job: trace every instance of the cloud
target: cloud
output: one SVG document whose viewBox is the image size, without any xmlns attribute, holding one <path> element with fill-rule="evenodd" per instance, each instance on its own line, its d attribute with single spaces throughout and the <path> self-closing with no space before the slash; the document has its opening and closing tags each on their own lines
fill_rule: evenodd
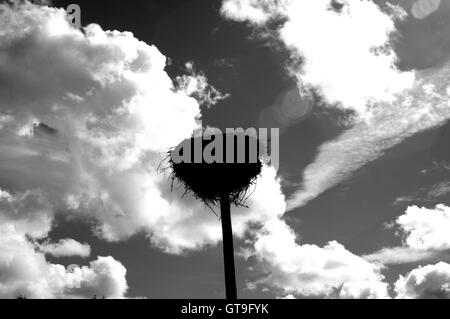
<svg viewBox="0 0 450 319">
<path fill-rule="evenodd" d="M 292 294 L 288 294 L 290 295 L 287 295 L 283 297 L 279 297 L 278 299 L 292 299 L 290 300 L 295 299 L 296 299 Z"/>
<path fill-rule="evenodd" d="M 417 201 L 417 198 L 416 198 L 412 196 L 399 196 L 401 197 L 397 197 L 393 203 L 393 205 L 401 205 L 403 203 L 409 203 Z"/>
<path fill-rule="evenodd" d="M 407 208 L 405 213 L 397 218 L 392 226 L 396 228 L 398 235 L 402 237 L 402 247 L 396 247 L 384 248 L 377 252 L 364 256 L 365 259 L 374 262 L 379 262 L 385 264 L 398 264 L 416 262 L 425 260 L 436 259 L 444 252 L 450 249 L 450 237 L 448 233 L 448 227 L 450 227 L 450 208 L 444 205 L 440 204 L 433 209 L 421 208 L 417 206 L 411 206 Z"/>
<path fill-rule="evenodd" d="M 89 267 L 84 266 L 80 268 L 71 269 L 71 273 L 75 276 L 75 287 L 69 290 L 69 294 L 72 294 L 76 296 L 90 296 L 97 295 L 98 297 L 103 296 L 106 298 L 123 298 L 128 288 L 127 283 L 125 278 L 126 274 L 126 268 L 119 262 L 109 255 L 108 257 L 99 257 L 91 263 Z"/>
<path fill-rule="evenodd" d="M 48 232 L 51 228 L 52 219 L 47 217 L 42 218 L 39 206 L 35 204 L 37 199 L 33 196 L 39 196 L 31 192 L 23 194 L 11 194 L 2 190 L 0 198 L 0 298 L 14 298 L 21 294 L 29 298 L 91 298 L 95 294 L 109 298 L 123 298 L 127 290 L 126 269 L 122 264 L 111 257 L 99 257 L 87 266 L 78 267 L 70 269 L 58 264 L 53 264 L 47 261 L 44 253 L 37 248 L 36 240 L 47 237 Z M 68 255 L 68 248 L 72 249 L 71 256 L 75 252 L 73 248 L 81 248 L 78 246 L 74 246 L 75 240 L 67 239 L 58 244 L 48 246 L 49 252 L 59 255 Z M 85 250 L 86 246 L 81 246 Z"/>
<path fill-rule="evenodd" d="M 65 10 L 16 1 L 13 5 L 1 4 L 0 30 L 0 187 L 26 194 L 31 188 L 36 190 L 49 207 L 47 215 L 51 221 L 56 211 L 78 218 L 94 221 L 97 236 L 109 241 L 124 240 L 137 233 L 147 234 L 153 244 L 168 252 L 178 253 L 216 243 L 221 239 L 220 221 L 200 203 L 188 196 L 181 198 L 182 190 L 172 192 L 168 176 L 158 171 L 158 166 L 169 149 L 200 127 L 200 103 L 217 101 L 217 92 L 207 85 L 205 76 L 197 72 L 183 76 L 185 87 L 176 83 L 165 72 L 166 58 L 157 48 L 138 40 L 129 32 L 105 31 L 93 23 L 82 30 L 75 29 L 65 20 Z M 243 222 L 235 226 L 237 230 L 244 228 L 249 219 L 258 215 L 254 212 L 242 210 L 235 220 Z"/>
<path fill-rule="evenodd" d="M 415 206 L 408 207 L 405 214 L 398 217 L 396 223 L 405 237 L 404 241 L 407 246 L 417 249 L 430 250 L 428 249 L 443 250 L 450 249 L 450 236 L 448 232 L 450 225 L 450 208 L 441 204 L 432 209 L 422 208 Z"/>
<path fill-rule="evenodd" d="M 53 211 L 52 207 L 46 199 L 45 199 L 40 191 L 34 190 L 27 191 L 23 193 L 18 193 L 13 195 L 6 191 L 0 189 L 0 224 L 6 225 L 10 224 L 14 224 L 14 227 L 17 231 L 37 239 L 46 237 L 51 228 L 51 224 L 53 220 Z"/>
<path fill-rule="evenodd" d="M 361 256 L 365 259 L 371 262 L 382 263 L 383 265 L 394 264 L 401 264 L 412 263 L 439 258 L 441 252 L 434 250 L 429 250 L 417 249 L 405 246 L 399 247 L 389 247 L 383 248 L 376 252 L 367 255 Z"/>
<path fill-rule="evenodd" d="M 395 291 L 397 294 L 397 298 L 410 299 L 446 299 L 450 298 L 450 265 L 444 262 L 440 262 L 436 264 L 417 268 L 408 273 L 405 277 L 401 276 L 395 284 Z"/>
<path fill-rule="evenodd" d="M 373 108 L 372 117 L 369 122 L 360 122 L 347 130 L 334 140 L 327 142 L 320 146 L 315 159 L 303 172 L 303 186 L 288 201 L 289 210 L 304 205 L 325 191 L 337 185 L 348 178 L 359 168 L 383 155 L 386 150 L 395 146 L 415 134 L 444 125 L 450 117 L 450 112 L 448 106 L 447 78 L 450 76 L 448 65 L 438 70 L 430 70 L 420 73 L 414 87 L 399 95 L 395 103 L 380 104 Z"/>
<path fill-rule="evenodd" d="M 224 94 L 219 91 L 215 88 L 208 84 L 208 80 L 206 76 L 203 72 L 199 72 L 195 70 L 194 62 L 187 62 L 185 65 L 187 73 L 189 74 L 176 77 L 176 81 L 179 89 L 185 92 L 190 96 L 193 96 L 200 104 L 205 106 L 210 107 L 227 98 L 231 95 L 228 94 Z"/>
<path fill-rule="evenodd" d="M 85 257 L 89 257 L 91 251 L 91 247 L 87 244 L 83 244 L 73 239 L 68 238 L 66 239 L 62 239 L 57 243 L 48 243 L 48 242 L 38 245 L 40 251 L 46 254 L 49 254 L 55 257 L 65 257 L 74 256 Z"/>
<path fill-rule="evenodd" d="M 393 205 L 399 205 L 404 203 L 421 202 L 437 202 L 441 198 L 445 196 L 450 193 L 450 182 L 446 181 L 442 181 L 434 184 L 429 187 L 423 187 L 418 190 L 411 195 L 407 196 L 400 196 L 394 201 Z M 425 173 L 425 170 L 422 171 Z"/>
<path fill-rule="evenodd" d="M 388 293 L 387 284 L 382 282 L 377 281 L 373 282 L 364 281 L 362 282 L 347 282 L 343 284 L 339 292 L 339 298 L 342 299 L 391 299 Z"/>
<path fill-rule="evenodd" d="M 197 92 L 207 88 L 206 78 L 198 72 L 192 72 L 175 82 L 165 73 L 166 58 L 157 48 L 138 40 L 129 32 L 105 31 L 93 23 L 80 32 L 67 24 L 63 10 L 25 3 L 13 7 L 3 4 L 0 16 L 0 105 L 1 124 L 0 141 L 0 186 L 15 194 L 34 194 L 41 202 L 43 218 L 37 219 L 39 204 L 30 205 L 35 211 L 23 218 L 27 228 L 32 220 L 46 218 L 35 237 L 46 242 L 48 233 L 52 227 L 55 214 L 65 214 L 73 218 L 94 222 L 96 236 L 111 242 L 126 240 L 137 233 L 146 235 L 153 245 L 167 253 L 182 254 L 218 243 L 221 239 L 220 221 L 209 209 L 189 195 L 182 197 L 184 191 L 175 184 L 173 189 L 167 174 L 157 170 L 167 151 L 200 127 L 200 102 L 211 102 L 214 96 Z M 250 209 L 243 207 L 233 210 L 233 228 L 236 236 L 243 237 L 249 229 L 283 213 L 285 209 L 285 201 L 274 168 L 264 167 L 247 205 Z M 87 255 L 87 248 L 65 242 L 41 246 L 42 251 L 34 251 L 32 256 L 38 256 L 45 268 L 45 253 Z M 26 245 L 31 255 L 36 243 Z M 5 214 L 13 215 L 8 207 Z"/>
<path fill-rule="evenodd" d="M 278 218 L 266 223 L 264 227 L 265 231 L 259 234 L 254 246 L 256 258 L 263 264 L 268 275 L 253 284 L 268 286 L 282 291 L 282 295 L 291 294 L 299 296 L 330 297 L 339 298 L 337 297 L 347 298 L 351 296 L 356 298 L 371 297 L 383 298 L 388 296 L 387 285 L 383 280 L 379 267 L 351 253 L 340 244 L 334 241 L 322 247 L 306 244 L 298 244 L 296 236 L 286 223 Z"/>
<path fill-rule="evenodd" d="M 65 20 L 65 10 L 16 1 L 0 4 L 0 217 L 2 230 L 0 234 L 0 296 L 12 297 L 23 294 L 30 298 L 68 298 L 102 296 L 109 298 L 123 298 L 127 290 L 124 266 L 112 257 L 99 257 L 88 266 L 72 269 L 48 262 L 44 255 L 88 257 L 91 247 L 68 238 L 53 245 L 47 235 L 54 226 L 55 213 L 94 222 L 96 234 L 107 241 L 124 240 L 137 233 L 146 233 L 154 245 L 168 252 L 178 253 L 216 243 L 221 239 L 220 221 L 203 206 L 192 198 L 181 198 L 182 190 L 172 193 L 168 176 L 160 173 L 157 168 L 167 150 L 199 128 L 200 103 L 191 96 L 199 89 L 208 88 L 203 76 L 189 93 L 184 87 L 177 88 L 165 71 L 166 57 L 155 47 L 138 40 L 130 32 L 104 31 L 95 23 L 77 31 Z M 242 210 L 235 228 L 242 233 L 249 220 L 258 216 L 257 212 Z M 261 217 L 270 212 L 262 210 Z M 276 173 L 269 173 L 273 181 Z"/>
<path fill-rule="evenodd" d="M 450 193 L 450 182 L 446 182 L 441 182 L 434 185 L 432 187 L 429 191 L 428 194 L 428 198 L 433 199 L 435 199 L 443 196 L 449 193 Z"/>
</svg>

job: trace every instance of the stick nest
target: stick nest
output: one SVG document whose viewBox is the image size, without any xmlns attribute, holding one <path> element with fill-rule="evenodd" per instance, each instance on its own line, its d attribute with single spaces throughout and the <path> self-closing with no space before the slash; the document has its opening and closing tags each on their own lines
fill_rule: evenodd
<svg viewBox="0 0 450 319">
<path fill-rule="evenodd" d="M 189 143 L 194 146 L 195 140 L 203 137 L 195 137 L 185 140 L 176 147 L 167 153 L 166 161 L 167 165 L 171 172 L 170 177 L 173 185 L 174 181 L 181 183 L 185 189 L 185 193 L 190 193 L 196 198 L 202 201 L 208 206 L 218 205 L 222 195 L 228 196 L 230 203 L 236 206 L 243 206 L 249 195 L 247 195 L 249 188 L 256 184 L 256 179 L 260 175 L 262 168 L 262 163 L 258 157 L 255 163 L 250 162 L 248 153 L 249 143 L 250 136 L 246 136 L 246 160 L 242 163 L 226 163 L 226 138 L 234 138 L 236 135 L 228 134 L 223 134 L 224 158 L 223 163 L 207 163 L 203 160 L 199 163 L 189 162 L 175 163 L 172 157 L 173 151 L 179 151 L 178 148 Z M 203 149 L 212 141 L 203 141 Z M 237 145 L 235 143 L 234 152 L 236 157 L 236 153 Z"/>
</svg>

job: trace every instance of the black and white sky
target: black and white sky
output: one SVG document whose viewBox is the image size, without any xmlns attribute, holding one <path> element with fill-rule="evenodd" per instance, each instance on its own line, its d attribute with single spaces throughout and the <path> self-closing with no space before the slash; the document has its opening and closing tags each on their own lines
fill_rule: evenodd
<svg viewBox="0 0 450 319">
<path fill-rule="evenodd" d="M 220 220 L 207 207 L 171 184 L 166 172 L 157 169 L 165 153 L 200 127 L 264 127 L 280 129 L 280 169 L 265 166 L 245 207 L 233 208 L 238 293 L 241 298 L 450 298 L 450 123 L 450 0 L 192 0 L 80 1 L 82 28 L 77 29 L 67 21 L 65 8 L 74 1 L 16 1 L 0 1 L 0 297 L 59 298 L 90 298 L 94 295 L 110 298 L 224 298 Z"/>
</svg>

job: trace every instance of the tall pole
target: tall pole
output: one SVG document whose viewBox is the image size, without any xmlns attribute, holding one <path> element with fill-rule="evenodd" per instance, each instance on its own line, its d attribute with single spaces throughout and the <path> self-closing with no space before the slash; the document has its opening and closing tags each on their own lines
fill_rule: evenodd
<svg viewBox="0 0 450 319">
<path fill-rule="evenodd" d="M 221 214 L 221 218 L 223 238 L 223 251 L 224 263 L 225 279 L 226 295 L 226 299 L 237 299 L 236 279 L 235 275 L 234 254 L 233 241 L 233 237 L 231 219 L 231 212 L 230 205 L 229 194 L 222 193 L 220 198 Z"/>
</svg>

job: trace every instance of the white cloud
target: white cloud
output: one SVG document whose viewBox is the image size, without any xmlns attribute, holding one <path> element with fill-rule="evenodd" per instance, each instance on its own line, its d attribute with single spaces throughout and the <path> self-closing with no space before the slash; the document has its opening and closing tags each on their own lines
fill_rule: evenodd
<svg viewBox="0 0 450 319">
<path fill-rule="evenodd" d="M 64 266 L 49 263 L 45 258 L 45 253 L 60 256 L 76 255 L 87 256 L 90 248 L 69 239 L 53 244 L 35 244 L 42 240 L 47 241 L 56 212 L 96 221 L 98 236 L 111 241 L 123 240 L 144 229 L 155 244 L 171 252 L 179 252 L 185 249 L 194 249 L 220 241 L 220 223 L 200 204 L 191 199 L 181 199 L 180 192 L 172 195 L 168 178 L 156 171 L 164 152 L 190 134 L 198 125 L 200 114 L 199 104 L 184 91 L 175 89 L 173 82 L 164 70 L 166 59 L 156 48 L 138 40 L 129 32 L 104 31 L 97 25 L 87 26 L 83 32 L 72 28 L 67 22 L 64 10 L 17 2 L 12 6 L 5 3 L 0 4 L 0 188 L 0 220 L 3 229 L 0 233 L 0 296 L 13 297 L 23 293 L 30 298 L 62 298 L 102 296 L 113 298 L 124 297 L 127 287 L 124 265 L 110 257 L 99 257 L 88 266 L 67 270 Z"/>
<path fill-rule="evenodd" d="M 57 243 L 50 243 L 46 242 L 38 245 L 39 250 L 46 254 L 49 254 L 55 257 L 67 257 L 72 256 L 89 257 L 91 252 L 91 248 L 89 244 L 83 244 L 73 239 L 67 238 L 59 240 Z"/>
<path fill-rule="evenodd" d="M 221 9 L 221 13 L 225 16 L 231 19 L 238 21 L 244 22 L 246 21 L 260 25 L 265 23 L 273 17 L 275 12 L 279 12 L 280 8 L 279 5 L 284 1 L 270 0 L 227 0 L 223 2 Z"/>
<path fill-rule="evenodd" d="M 364 281 L 362 282 L 347 282 L 343 284 L 339 292 L 339 298 L 344 299 L 390 299 L 388 292 L 388 285 L 385 283 L 377 281 L 372 282 L 368 281 Z"/>
<path fill-rule="evenodd" d="M 195 249 L 220 241 L 220 222 L 200 203 L 189 197 L 181 198 L 182 190 L 172 193 L 168 176 L 156 171 L 165 152 L 199 128 L 200 110 L 199 103 L 190 95 L 208 87 L 203 76 L 189 75 L 189 83 L 195 82 L 194 88 L 176 87 L 165 71 L 166 57 L 155 47 L 138 40 L 130 32 L 104 31 L 97 25 L 89 25 L 82 31 L 73 29 L 67 22 L 63 10 L 25 3 L 12 6 L 1 4 L 0 31 L 0 111 L 2 115 L 0 144 L 0 186 L 24 192 L 36 188 L 50 208 L 48 215 L 51 220 L 54 210 L 97 221 L 97 235 L 109 241 L 123 240 L 144 230 L 154 243 L 169 252 L 180 252 L 186 249 Z M 212 102 L 215 96 L 202 96 Z M 247 219 L 238 217 L 244 224 Z M 237 225 L 238 230 L 245 226 Z"/>
<path fill-rule="evenodd" d="M 404 240 L 407 246 L 417 249 L 428 250 L 432 249 L 437 250 L 443 250 L 450 249 L 450 235 L 448 231 L 450 224 L 450 208 L 444 205 L 438 205 L 433 209 L 422 208 L 415 206 L 408 207 L 404 215 L 399 216 L 396 221 L 396 223 L 405 237 Z"/>
<path fill-rule="evenodd" d="M 360 116 L 366 117 L 372 100 L 381 101 L 393 101 L 395 93 L 410 87 L 414 79 L 414 73 L 398 71 L 394 65 L 396 58 L 395 54 L 389 46 L 390 34 L 395 31 L 393 18 L 379 9 L 373 2 L 354 0 L 342 1 L 343 7 L 338 11 L 332 9 L 332 1 L 328 0 L 309 1 L 305 0 L 258 1 L 248 0 L 224 0 L 222 10 L 223 14 L 230 19 L 255 23 L 265 22 L 269 19 L 253 18 L 255 9 L 263 16 L 269 15 L 273 18 L 280 14 L 286 21 L 278 31 L 279 37 L 295 56 L 302 59 L 301 71 L 294 71 L 301 86 L 311 86 L 319 90 L 330 104 L 338 103 L 342 108 L 356 110 Z"/>
<path fill-rule="evenodd" d="M 412 16 L 418 19 L 423 19 L 427 17 L 434 12 L 439 9 L 441 2 L 441 0 L 416 0 L 412 6 L 411 11 Z"/>
<path fill-rule="evenodd" d="M 357 292 L 360 298 L 367 297 L 373 297 L 382 298 L 388 296 L 387 287 L 383 280 L 379 267 L 351 253 L 340 244 L 334 241 L 329 243 L 322 248 L 316 245 L 298 244 L 294 233 L 281 219 L 275 219 L 266 223 L 264 227 L 265 232 L 259 234 L 255 244 L 255 255 L 259 261 L 266 265 L 267 276 L 256 283 L 258 285 L 267 285 L 281 290 L 283 295 L 290 294 L 301 296 L 330 297 L 340 297 L 347 298 L 351 296 L 356 297 Z"/>
<path fill-rule="evenodd" d="M 22 193 L 18 193 L 13 195 L 6 191 L 0 189 L 0 224 L 4 225 L 13 224 L 16 230 L 29 236 L 36 239 L 46 237 L 51 228 L 51 224 L 53 220 L 53 211 L 52 207 L 44 197 L 41 192 L 35 190 Z"/>
<path fill-rule="evenodd" d="M 440 258 L 442 252 L 450 249 L 450 237 L 448 231 L 450 224 L 450 208 L 442 204 L 437 206 L 433 209 L 421 208 L 417 206 L 411 206 L 407 208 L 405 214 L 398 217 L 392 225 L 397 230 L 396 233 L 402 237 L 402 246 L 398 247 L 394 247 L 384 248 L 374 253 L 364 256 L 365 259 L 374 262 L 379 262 L 385 264 L 396 264 L 409 263 Z"/>
<path fill-rule="evenodd" d="M 25 192 L 36 188 L 49 207 L 48 217 L 51 222 L 55 211 L 77 217 L 96 221 L 96 235 L 108 241 L 125 240 L 137 233 L 145 233 L 154 245 L 169 253 L 182 253 L 215 244 L 221 240 L 220 222 L 209 209 L 189 195 L 182 197 L 183 191 L 175 186 L 172 193 L 169 177 L 158 170 L 158 166 L 168 150 L 199 128 L 200 110 L 198 101 L 190 96 L 207 87 L 205 76 L 190 69 L 186 86 L 177 87 L 164 70 L 167 59 L 156 48 L 138 40 L 130 32 L 104 31 L 97 25 L 88 25 L 83 32 L 70 27 L 64 18 L 65 12 L 58 9 L 25 4 L 12 8 L 3 3 L 0 20 L 0 114 L 7 114 L 11 120 L 3 121 L 0 137 L 0 186 Z M 242 236 L 251 223 L 260 223 L 285 211 L 285 203 L 274 169 L 265 167 L 248 204 L 251 208 L 239 208 L 233 211 L 233 226 L 237 236 Z M 199 96 L 211 102 L 214 96 Z M 25 126 L 27 134 L 18 134 Z"/>
<path fill-rule="evenodd" d="M 259 127 L 274 127 L 279 128 L 281 133 L 287 128 L 296 123 L 298 123 L 309 115 L 313 109 L 314 99 L 311 92 L 303 90 L 301 93 L 296 85 L 291 87 L 279 94 L 272 105 L 262 110 L 259 116 L 258 123 Z"/>
<path fill-rule="evenodd" d="M 0 295 L 8 297 L 24 294 L 31 298 L 90 297 L 94 294 L 114 298 L 124 297 L 127 289 L 126 270 L 122 264 L 111 257 L 99 257 L 88 266 L 68 270 L 62 266 L 49 263 L 45 258 L 45 253 L 37 250 L 34 241 L 45 240 L 51 228 L 56 211 L 96 221 L 96 234 L 107 241 L 124 240 L 139 232 L 145 232 L 153 244 L 170 253 L 179 253 L 215 244 L 221 240 L 220 221 L 207 209 L 190 196 L 181 198 L 182 190 L 172 192 L 168 176 L 157 171 L 163 152 L 191 134 L 199 125 L 200 113 L 199 102 L 188 95 L 204 85 L 204 79 L 177 90 L 173 82 L 164 70 L 166 59 L 157 49 L 138 40 L 129 32 L 104 31 L 97 25 L 87 26 L 83 32 L 73 29 L 67 24 L 63 10 L 24 4 L 13 8 L 1 3 L 0 21 L 0 111 L 2 115 L 0 141 L 0 186 L 12 192 L 1 192 L 0 218 L 4 229 L 0 234 Z M 233 211 L 233 225 L 236 235 L 243 237 L 255 224 L 264 225 L 263 233 L 257 233 L 254 254 L 269 267 L 271 274 L 262 283 L 294 295 L 351 296 L 384 296 L 382 279 L 377 266 L 353 254 L 334 241 L 322 248 L 314 245 L 298 245 L 292 230 L 280 219 L 287 207 L 274 168 L 265 167 L 248 204 L 250 209 L 240 208 Z M 61 255 L 73 249 L 63 243 L 49 246 L 49 250 Z M 275 10 L 277 1 L 265 1 L 265 13 Z"/>
<path fill-rule="evenodd" d="M 37 249 L 35 240 L 46 237 L 51 227 L 52 219 L 46 215 L 45 219 L 41 217 L 40 208 L 36 203 L 33 193 L 19 194 L 13 195 L 2 190 L 0 198 L 0 298 L 14 298 L 21 294 L 29 298 L 91 298 L 95 294 L 111 298 L 122 298 L 127 291 L 126 277 L 126 270 L 121 263 L 110 257 L 100 257 L 86 266 L 70 270 L 61 265 L 49 263 L 46 259 L 44 253 Z M 74 240 L 66 239 L 58 245 L 51 247 L 53 253 L 60 255 L 68 252 L 67 248 L 73 247 Z"/>
<path fill-rule="evenodd" d="M 437 298 L 442 299 L 446 299 L 450 298 L 450 265 L 444 262 L 440 262 L 434 265 L 429 265 L 415 269 L 408 273 L 405 277 L 401 276 L 395 284 L 395 291 L 397 294 L 397 298 L 412 299 L 433 299 Z"/>
</svg>

